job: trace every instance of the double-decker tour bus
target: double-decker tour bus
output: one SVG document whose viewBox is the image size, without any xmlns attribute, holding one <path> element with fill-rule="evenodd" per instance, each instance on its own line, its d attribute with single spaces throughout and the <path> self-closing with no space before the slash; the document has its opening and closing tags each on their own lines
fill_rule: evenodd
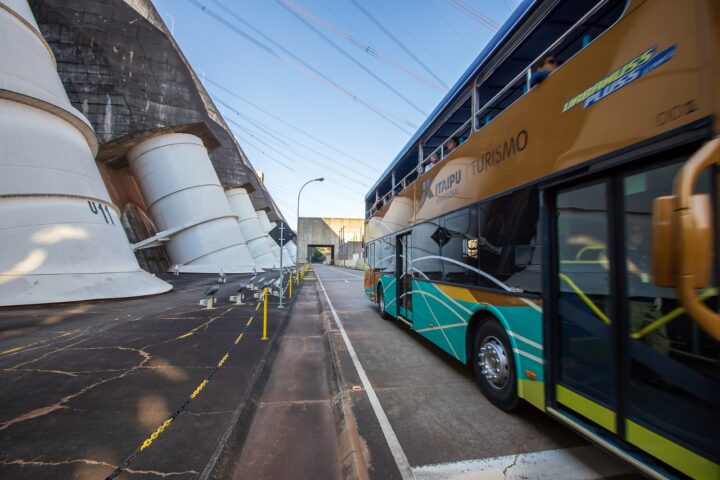
<svg viewBox="0 0 720 480">
<path fill-rule="evenodd" d="M 366 197 L 365 294 L 377 304 L 381 315 L 404 323 L 462 363 L 471 364 L 483 395 L 503 410 L 513 410 L 522 399 L 582 433 L 655 478 L 720 479 L 720 318 L 716 288 L 718 271 L 718 167 L 720 160 L 720 3 L 716 0 L 525 0 L 381 176 Z"/>
</svg>

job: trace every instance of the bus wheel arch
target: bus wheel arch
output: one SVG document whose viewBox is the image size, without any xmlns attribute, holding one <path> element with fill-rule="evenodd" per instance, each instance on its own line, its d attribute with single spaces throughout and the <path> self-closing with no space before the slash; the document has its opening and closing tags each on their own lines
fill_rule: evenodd
<svg viewBox="0 0 720 480">
<path fill-rule="evenodd" d="M 477 382 L 482 392 L 489 401 L 499 408 L 505 411 L 515 411 L 520 405 L 520 399 L 518 389 L 518 382 L 517 365 L 513 345 L 504 325 L 496 315 L 486 310 L 477 312 L 471 319 L 468 329 L 466 353 Z"/>
</svg>

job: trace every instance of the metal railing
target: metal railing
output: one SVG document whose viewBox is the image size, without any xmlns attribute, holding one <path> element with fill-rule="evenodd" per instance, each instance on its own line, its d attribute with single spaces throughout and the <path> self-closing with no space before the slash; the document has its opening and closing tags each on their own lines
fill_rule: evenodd
<svg viewBox="0 0 720 480">
<path fill-rule="evenodd" d="M 468 129 L 468 136 L 480 130 L 488 122 L 482 123 L 481 118 L 487 115 L 496 103 L 507 95 L 512 88 L 518 88 L 522 80 L 529 92 L 530 86 L 530 73 L 533 65 L 558 47 L 591 17 L 611 0 L 601 0 L 547 48 L 504 87 L 479 109 L 438 147 L 428 154 L 421 163 L 398 182 L 384 195 L 376 199 L 376 203 L 365 213 L 368 218 L 378 210 L 382 208 L 399 193 L 409 187 L 418 177 L 424 173 L 424 168 L 433 154 L 438 154 L 439 161 L 447 157 L 446 145 L 451 138 L 462 135 L 465 129 Z M 473 117 L 477 121 L 473 130 L 472 126 Z M 399 185 L 401 190 L 396 191 Z"/>
<path fill-rule="evenodd" d="M 475 131 L 480 130 L 484 125 L 480 125 L 480 118 L 485 114 L 487 114 L 492 107 L 497 101 L 505 96 L 511 88 L 516 87 L 520 80 L 523 80 L 529 91 L 530 87 L 529 82 L 530 77 L 528 73 L 534 64 L 546 56 L 561 44 L 574 32 L 610 1 L 608 0 L 601 0 L 582 17 L 569 29 L 549 46 L 502 89 L 479 109 L 475 114 L 476 124 Z"/>
</svg>

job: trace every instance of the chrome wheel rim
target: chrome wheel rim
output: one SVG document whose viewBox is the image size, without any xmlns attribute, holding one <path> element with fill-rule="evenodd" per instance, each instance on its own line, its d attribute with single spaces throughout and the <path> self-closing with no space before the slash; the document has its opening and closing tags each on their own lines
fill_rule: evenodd
<svg viewBox="0 0 720 480">
<path fill-rule="evenodd" d="M 492 387 L 499 390 L 503 388 L 507 385 L 510 375 L 510 368 L 508 355 L 502 343 L 495 337 L 489 336 L 484 339 L 479 350 L 477 362 L 483 376 Z"/>
</svg>

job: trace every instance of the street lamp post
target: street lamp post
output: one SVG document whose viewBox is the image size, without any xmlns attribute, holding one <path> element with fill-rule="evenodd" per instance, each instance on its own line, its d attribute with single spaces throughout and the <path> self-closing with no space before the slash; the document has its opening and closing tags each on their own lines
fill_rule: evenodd
<svg viewBox="0 0 720 480">
<path fill-rule="evenodd" d="M 324 181 L 324 177 L 320 177 L 309 181 L 304 184 L 300 189 L 298 193 L 297 206 L 297 220 L 296 233 L 298 245 L 299 248 L 300 239 L 299 224 L 300 215 L 299 217 L 300 211 L 300 196 L 302 191 L 308 184 L 316 181 L 320 182 Z M 307 258 L 307 251 L 306 256 Z"/>
</svg>

